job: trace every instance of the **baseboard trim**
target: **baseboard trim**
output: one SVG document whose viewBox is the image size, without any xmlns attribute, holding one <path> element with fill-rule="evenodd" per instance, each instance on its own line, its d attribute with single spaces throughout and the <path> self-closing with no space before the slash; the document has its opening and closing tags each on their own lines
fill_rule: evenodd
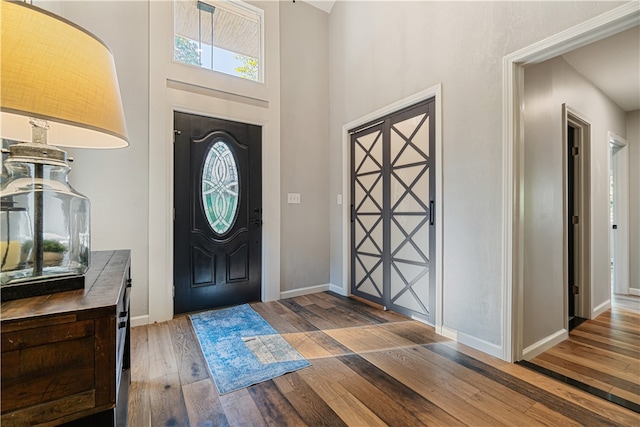
<svg viewBox="0 0 640 427">
<path fill-rule="evenodd" d="M 628 293 L 630 294 L 628 295 L 640 296 L 640 289 L 636 288 L 629 288 Z"/>
<path fill-rule="evenodd" d="M 611 308 L 611 301 L 609 298 L 608 300 L 599 305 L 593 309 L 592 318 L 593 319 L 594 319 L 606 311 Z"/>
<path fill-rule="evenodd" d="M 446 326 L 442 326 L 441 331 L 441 335 L 460 343 L 471 347 L 488 354 L 497 358 L 502 358 L 503 354 L 503 350 L 501 346 L 477 338 L 448 327 Z"/>
<path fill-rule="evenodd" d="M 130 319 L 130 323 L 131 327 L 141 326 L 150 324 L 149 323 L 149 315 L 142 315 L 140 316 L 131 317 Z"/>
<path fill-rule="evenodd" d="M 346 297 L 350 296 L 349 292 L 342 286 L 337 285 L 333 284 L 330 284 L 330 291 Z"/>
<path fill-rule="evenodd" d="M 546 351 L 561 342 L 568 338 L 568 331 L 565 329 L 561 329 L 555 333 L 542 339 L 528 347 L 523 350 L 523 360 L 530 360 L 540 354 Z"/>
<path fill-rule="evenodd" d="M 280 299 L 284 299 L 316 293 L 323 292 L 331 290 L 331 284 L 321 284 L 323 285 L 318 285 L 297 289 L 285 291 L 280 292 Z"/>
</svg>

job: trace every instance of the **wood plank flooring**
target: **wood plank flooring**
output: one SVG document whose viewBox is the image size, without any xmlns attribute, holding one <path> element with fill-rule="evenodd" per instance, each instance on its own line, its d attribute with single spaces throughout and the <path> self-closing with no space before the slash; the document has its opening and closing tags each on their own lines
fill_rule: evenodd
<svg viewBox="0 0 640 427">
<path fill-rule="evenodd" d="M 439 336 L 430 327 L 396 314 L 379 310 L 354 300 L 327 293 L 320 293 L 275 302 L 251 304 L 253 308 L 311 362 L 312 366 L 242 390 L 219 396 L 207 368 L 188 318 L 180 316 L 172 321 L 132 328 L 132 379 L 129 404 L 129 425 L 133 427 L 152 426 L 381 426 L 411 426 L 428 425 L 519 426 L 640 425 L 640 414 L 598 398 L 521 366 L 507 363 Z"/>
<path fill-rule="evenodd" d="M 530 360 L 533 368 L 592 392 L 636 410 L 640 410 L 640 297 L 626 296 L 614 296 L 612 308 L 595 319 L 585 321 L 571 332 L 568 339 Z"/>
</svg>

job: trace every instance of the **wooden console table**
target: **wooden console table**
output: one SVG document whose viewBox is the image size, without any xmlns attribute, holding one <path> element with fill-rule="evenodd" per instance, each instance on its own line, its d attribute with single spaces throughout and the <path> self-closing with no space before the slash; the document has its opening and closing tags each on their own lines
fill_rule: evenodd
<svg viewBox="0 0 640 427">
<path fill-rule="evenodd" d="M 4 302 L 0 307 L 1 365 L 1 412 L 0 421 L 3 427 L 30 425 L 54 425 L 103 426 L 126 425 L 130 359 L 130 339 L 129 304 L 131 280 L 130 275 L 130 250 L 91 252 L 91 266 L 85 276 L 85 288 Z"/>
</svg>

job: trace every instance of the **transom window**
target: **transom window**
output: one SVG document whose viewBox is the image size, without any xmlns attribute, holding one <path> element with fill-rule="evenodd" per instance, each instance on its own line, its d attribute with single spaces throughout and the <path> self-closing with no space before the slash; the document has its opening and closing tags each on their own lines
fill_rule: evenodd
<svg viewBox="0 0 640 427">
<path fill-rule="evenodd" d="M 200 1 L 196 0 L 174 0 L 174 61 L 236 76 L 263 83 L 263 58 L 262 27 L 264 11 L 241 1 L 219 0 Z"/>
</svg>

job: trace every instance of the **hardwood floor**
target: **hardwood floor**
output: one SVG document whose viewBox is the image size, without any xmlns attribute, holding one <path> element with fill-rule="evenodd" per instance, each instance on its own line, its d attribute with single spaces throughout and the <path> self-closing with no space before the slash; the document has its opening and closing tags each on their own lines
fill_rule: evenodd
<svg viewBox="0 0 640 427">
<path fill-rule="evenodd" d="M 129 403 L 129 426 L 242 426 L 329 425 L 376 426 L 380 425 L 407 426 L 430 425 L 519 426 L 638 425 L 640 421 L 638 414 L 518 365 L 510 364 L 436 335 L 431 327 L 390 312 L 381 311 L 357 301 L 326 293 L 320 293 L 275 302 L 251 304 L 253 308 L 311 362 L 312 366 L 242 390 L 219 396 L 212 380 L 187 317 L 179 317 L 171 321 L 132 329 L 132 378 Z"/>
<path fill-rule="evenodd" d="M 614 296 L 612 308 L 595 319 L 585 321 L 571 332 L 568 339 L 530 360 L 532 367 L 560 379 L 635 410 L 640 412 L 640 297 Z"/>
</svg>

